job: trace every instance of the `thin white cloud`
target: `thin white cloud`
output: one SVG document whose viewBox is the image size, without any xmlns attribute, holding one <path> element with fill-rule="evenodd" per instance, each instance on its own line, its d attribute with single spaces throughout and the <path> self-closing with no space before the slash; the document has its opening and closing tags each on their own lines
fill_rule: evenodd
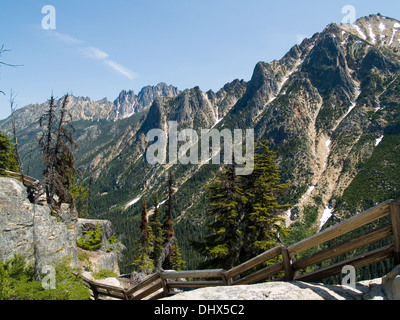
<svg viewBox="0 0 400 320">
<path fill-rule="evenodd" d="M 109 54 L 98 48 L 90 46 L 86 46 L 84 47 L 79 47 L 78 50 L 84 57 L 89 58 L 94 60 L 98 60 L 103 62 L 110 67 L 115 71 L 129 79 L 132 80 L 137 76 L 137 74 L 113 60 L 109 59 Z M 56 32 L 57 31 L 50 31 L 49 34 L 68 45 L 75 45 L 82 44 L 85 42 L 68 34 Z"/>
<path fill-rule="evenodd" d="M 126 77 L 131 80 L 132 80 L 135 78 L 136 74 L 137 73 L 135 73 L 121 65 L 116 62 L 112 60 L 105 60 L 105 63 L 111 67 L 113 69 Z"/>
<path fill-rule="evenodd" d="M 85 42 L 72 36 L 68 34 L 61 33 L 54 31 L 52 31 L 48 33 L 52 35 L 62 41 L 68 45 L 83 44 L 81 43 Z"/>
<path fill-rule="evenodd" d="M 101 60 L 105 59 L 109 57 L 109 55 L 103 51 L 97 48 L 93 47 L 84 47 L 79 50 L 83 55 L 89 58 L 97 60 Z"/>
</svg>

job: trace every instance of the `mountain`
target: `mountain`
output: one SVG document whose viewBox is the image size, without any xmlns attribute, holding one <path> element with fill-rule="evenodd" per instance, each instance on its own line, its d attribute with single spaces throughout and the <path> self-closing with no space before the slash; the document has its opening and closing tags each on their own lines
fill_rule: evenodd
<svg viewBox="0 0 400 320">
<path fill-rule="evenodd" d="M 156 97 L 173 97 L 178 95 L 180 91 L 176 87 L 168 86 L 164 83 L 160 83 L 156 86 L 145 86 L 136 96 L 132 90 L 127 91 L 123 90 L 118 97 L 114 102 L 115 110 L 115 119 L 121 119 L 129 117 L 136 113 L 137 113 L 148 107 L 152 104 Z"/>
<path fill-rule="evenodd" d="M 137 96 L 131 91 L 123 91 L 113 103 L 104 100 L 97 102 L 75 97 L 70 105 L 76 116 L 75 128 L 77 140 L 81 147 L 77 154 L 77 161 L 87 185 L 92 177 L 93 215 L 111 220 L 118 231 L 125 234 L 125 246 L 133 251 L 142 198 L 151 206 L 155 191 L 163 203 L 167 171 L 174 170 L 177 183 L 176 200 L 176 233 L 189 267 L 195 267 L 200 258 L 188 247 L 188 239 L 197 240 L 207 232 L 204 227 L 208 209 L 203 186 L 210 181 L 220 166 L 199 164 L 193 165 L 150 165 L 146 160 L 145 153 L 148 146 L 145 136 L 152 129 L 168 129 L 168 121 L 176 121 L 179 129 L 190 128 L 199 133 L 201 129 L 255 129 L 255 140 L 268 140 L 277 157 L 283 181 L 291 184 L 290 191 L 279 201 L 292 203 L 291 209 L 286 212 L 287 223 L 294 225 L 308 221 L 319 230 L 328 219 L 338 221 L 390 198 L 400 198 L 400 52 L 400 21 L 377 14 L 361 18 L 353 24 L 332 24 L 299 45 L 293 46 L 285 56 L 272 62 L 258 62 L 249 81 L 235 80 L 227 84 L 217 92 L 204 92 L 198 87 L 181 91 L 173 87 L 162 84 L 155 87 L 145 87 Z M 31 175 L 41 176 L 40 157 L 35 137 L 39 133 L 38 118 L 45 108 L 45 104 L 28 106 L 16 112 L 19 141 L 25 168 L 30 164 Z M 10 132 L 9 118 L 0 122 L 0 129 Z M 132 259 L 128 252 L 125 263 Z"/>
</svg>

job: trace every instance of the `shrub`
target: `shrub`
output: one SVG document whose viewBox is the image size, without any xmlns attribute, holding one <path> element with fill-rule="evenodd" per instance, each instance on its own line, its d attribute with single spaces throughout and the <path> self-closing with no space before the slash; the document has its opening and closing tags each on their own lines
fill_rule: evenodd
<svg viewBox="0 0 400 320">
<path fill-rule="evenodd" d="M 34 269 L 31 265 L 27 265 L 25 257 L 16 254 L 13 258 L 5 262 L 0 261 L 0 300 L 88 300 L 90 297 L 90 291 L 84 284 L 77 269 L 70 267 L 70 258 L 61 260 L 55 267 L 56 285 L 55 289 L 43 289 L 41 282 L 36 280 Z"/>
<path fill-rule="evenodd" d="M 107 269 L 103 269 L 96 273 L 92 273 L 93 278 L 97 280 L 104 279 L 112 277 L 117 277 L 118 275 L 112 271 Z"/>
<path fill-rule="evenodd" d="M 98 222 L 94 230 L 90 231 L 83 231 L 83 236 L 76 240 L 78 247 L 79 247 L 85 250 L 94 251 L 99 249 L 102 245 L 102 233 L 99 226 Z"/>
</svg>

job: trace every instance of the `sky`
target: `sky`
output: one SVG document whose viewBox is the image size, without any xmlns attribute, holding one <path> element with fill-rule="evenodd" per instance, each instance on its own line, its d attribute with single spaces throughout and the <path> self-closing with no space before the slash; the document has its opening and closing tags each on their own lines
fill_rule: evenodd
<svg viewBox="0 0 400 320">
<path fill-rule="evenodd" d="M 322 30 L 330 23 L 340 23 L 349 12 L 342 12 L 344 6 L 351 5 L 355 10 L 356 18 L 377 13 L 400 20 L 400 0 L 297 1 L 289 0 L 118 0 L 109 1 L 80 0 L 1 0 L 0 13 L 0 45 L 7 49 L 0 57 L 0 62 L 14 65 L 14 68 L 0 63 L 0 88 L 5 94 L 0 94 L 0 120 L 10 116 L 10 91 L 14 91 L 15 103 L 19 108 L 32 103 L 42 103 L 48 100 L 52 94 L 57 98 L 67 93 L 99 100 L 105 97 L 111 102 L 124 90 L 134 90 L 137 94 L 145 85 L 156 85 L 161 82 L 176 86 L 181 90 L 198 86 L 204 91 L 212 90 L 217 91 L 225 84 L 235 79 L 250 80 L 254 67 L 258 61 L 268 62 L 279 59 L 294 45 Z"/>
</svg>

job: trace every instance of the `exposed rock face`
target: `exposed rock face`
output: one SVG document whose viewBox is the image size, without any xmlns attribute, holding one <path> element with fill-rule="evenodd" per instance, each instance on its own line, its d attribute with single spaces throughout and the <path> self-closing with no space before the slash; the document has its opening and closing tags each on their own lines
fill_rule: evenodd
<svg viewBox="0 0 400 320">
<path fill-rule="evenodd" d="M 11 259 L 16 253 L 25 256 L 28 263 L 32 263 L 39 270 L 46 265 L 54 265 L 64 257 L 72 258 L 72 266 L 83 266 L 78 260 L 78 252 L 86 254 L 89 258 L 94 273 L 104 269 L 112 270 L 119 275 L 118 253 L 113 251 L 107 252 L 102 250 L 90 252 L 77 248 L 76 241 L 78 237 L 82 236 L 82 231 L 93 230 L 98 223 L 103 234 L 103 243 L 106 244 L 108 239 L 114 234 L 114 229 L 110 221 L 100 220 L 77 219 L 76 213 L 71 214 L 67 206 L 62 205 L 61 218 L 52 216 L 49 207 L 31 204 L 27 198 L 27 191 L 21 182 L 13 179 L 0 177 L 0 260 L 5 261 Z"/>
<path fill-rule="evenodd" d="M 39 268 L 45 265 L 49 265 L 57 263 L 62 257 L 71 257 L 73 265 L 77 265 L 76 230 L 76 221 L 71 221 L 67 223 L 59 221 L 56 217 L 51 216 L 49 207 L 44 206 L 34 205 L 29 202 L 27 198 L 26 188 L 19 182 L 13 179 L 4 178 L 0 178 L 0 259 L 5 261 L 11 258 L 16 254 L 24 255 L 29 263 L 33 263 Z"/>
<path fill-rule="evenodd" d="M 385 276 L 382 280 L 382 284 L 383 290 L 389 300 L 400 300 L 400 265 L 399 265 L 391 272 Z"/>
<path fill-rule="evenodd" d="M 120 94 L 118 98 L 114 101 L 115 111 L 115 118 L 120 119 L 129 117 L 138 112 L 150 106 L 157 97 L 172 97 L 177 96 L 180 92 L 176 87 L 172 86 L 168 86 L 164 83 L 160 83 L 156 86 L 146 86 L 136 95 L 132 90 L 128 91 L 123 90 Z"/>
<path fill-rule="evenodd" d="M 161 300 L 386 300 L 386 296 L 384 295 L 380 286 L 381 278 L 374 280 L 361 282 L 357 284 L 355 289 L 350 287 L 335 285 L 327 285 L 299 282 L 269 282 L 260 284 L 250 285 L 203 288 L 178 294 Z"/>
<path fill-rule="evenodd" d="M 118 253 L 114 251 L 107 252 L 103 250 L 93 251 L 85 251 L 78 247 L 78 253 L 81 253 L 88 258 L 89 261 L 80 261 L 80 266 L 85 269 L 89 269 L 93 272 L 98 272 L 102 270 L 110 270 L 118 274 L 120 273 L 118 262 Z M 83 235 L 83 231 L 91 231 L 95 229 L 98 224 L 102 233 L 102 237 L 103 247 L 107 249 L 107 241 L 111 236 L 115 235 L 115 231 L 113 226 L 109 220 L 105 220 L 78 219 L 77 226 L 77 238 L 79 238 Z"/>
<path fill-rule="evenodd" d="M 79 218 L 77 222 L 77 236 L 78 238 L 82 236 L 82 232 L 85 231 L 90 231 L 95 229 L 97 225 L 98 224 L 103 236 L 103 243 L 113 235 L 115 234 L 115 231 L 113 226 L 111 222 L 107 220 L 84 219 L 80 218 Z"/>
</svg>

